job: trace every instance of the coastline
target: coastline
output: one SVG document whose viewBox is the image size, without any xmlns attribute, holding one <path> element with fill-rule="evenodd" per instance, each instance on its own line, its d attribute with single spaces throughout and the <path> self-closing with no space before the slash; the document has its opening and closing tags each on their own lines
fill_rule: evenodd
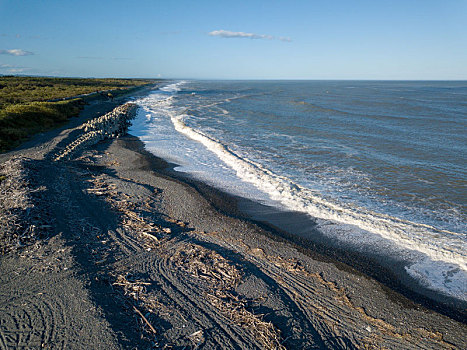
<svg viewBox="0 0 467 350">
<path fill-rule="evenodd" d="M 2 163 L 11 157 L 28 157 L 21 162 L 29 169 L 29 186 L 45 189 L 40 197 L 30 199 L 47 214 L 52 224 L 34 244 L 1 257 L 2 299 L 0 313 L 18 321 L 21 313 L 29 312 L 19 301 L 26 300 L 34 305 L 53 305 L 50 318 L 65 321 L 53 331 L 48 327 L 39 341 L 49 346 L 79 347 L 80 342 L 100 348 L 125 348 L 130 346 L 162 346 L 166 345 L 228 348 L 235 347 L 270 348 L 314 347 L 321 348 L 376 347 L 399 348 L 465 348 L 466 325 L 427 309 L 334 259 L 321 254 L 326 247 L 310 250 L 299 241 L 290 242 L 285 232 L 246 217 L 241 211 L 249 204 L 170 170 L 169 164 L 145 151 L 141 141 L 130 135 L 102 141 L 66 162 L 51 162 L 45 157 L 73 140 L 73 129 L 88 118 L 112 109 L 112 105 L 96 104 L 87 107 L 82 117 L 63 128 L 37 137 L 19 150 L 1 156 Z M 77 293 L 91 311 L 86 317 L 81 306 L 74 304 L 69 294 Z M 16 339 L 4 327 L 0 329 L 0 341 Z M 82 327 L 81 335 L 74 334 L 69 328 L 78 324 Z M 45 275 L 49 283 L 45 287 L 41 282 Z M 31 291 L 42 294 L 33 300 Z M 68 305 L 58 310 L 56 305 Z M 31 335 L 29 342 L 38 340 Z M 26 280 L 28 288 L 21 289 Z"/>
<path fill-rule="evenodd" d="M 285 211 L 239 196 L 225 192 L 193 177 L 189 174 L 175 170 L 177 164 L 168 163 L 165 168 L 158 171 L 193 187 L 217 210 L 228 216 L 248 221 L 260 228 L 262 234 L 276 241 L 285 242 L 306 255 L 318 260 L 334 263 L 338 268 L 350 273 L 359 274 L 370 277 L 382 284 L 390 297 L 397 301 L 412 307 L 417 304 L 445 315 L 460 322 L 466 323 L 467 311 L 467 304 L 463 301 L 421 285 L 420 282 L 410 277 L 404 269 L 405 263 L 396 258 L 392 259 L 373 252 L 363 253 L 333 241 L 328 237 L 315 228 L 316 224 L 307 214 L 291 211 Z M 141 140 L 139 146 L 133 146 L 135 151 L 148 157 L 157 159 L 156 163 L 165 162 L 145 149 L 144 144 Z"/>
</svg>

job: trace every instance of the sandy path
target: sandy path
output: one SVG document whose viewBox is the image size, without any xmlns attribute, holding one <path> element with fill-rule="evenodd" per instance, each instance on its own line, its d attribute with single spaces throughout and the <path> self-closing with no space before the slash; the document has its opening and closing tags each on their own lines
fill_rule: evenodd
<svg viewBox="0 0 467 350">
<path fill-rule="evenodd" d="M 0 348 L 140 348 L 219 348 L 223 349 L 258 348 L 343 348 L 434 349 L 467 348 L 464 336 L 467 330 L 465 325 L 416 305 L 400 296 L 389 293 L 377 282 L 329 260 L 301 253 L 291 244 L 271 239 L 269 233 L 250 222 L 223 215 L 192 187 L 164 174 L 165 163 L 142 150 L 140 141 L 130 136 L 103 142 L 76 155 L 71 161 L 53 162 L 50 156 L 76 139 L 76 130 L 67 127 L 36 147 L 9 155 L 28 157 L 20 163 L 28 170 L 28 189 L 40 188 L 39 195 L 30 198 L 47 225 L 32 244 L 0 257 Z M 32 216 L 19 213 L 26 220 Z"/>
</svg>

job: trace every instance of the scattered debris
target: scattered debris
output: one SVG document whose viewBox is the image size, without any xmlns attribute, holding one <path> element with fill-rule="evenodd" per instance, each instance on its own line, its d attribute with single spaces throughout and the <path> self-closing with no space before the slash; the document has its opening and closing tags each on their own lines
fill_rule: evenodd
<svg viewBox="0 0 467 350">
<path fill-rule="evenodd" d="M 39 201 L 45 189 L 44 187 L 36 187 L 31 181 L 30 167 L 26 166 L 28 159 L 20 157 L 10 159 L 0 165 L 0 209 L 0 255 L 12 250 L 29 245 L 36 242 L 37 238 L 46 236 L 52 227 L 44 205 L 38 206 L 34 205 L 35 202 Z"/>
<path fill-rule="evenodd" d="M 258 315 L 253 313 L 247 309 L 247 301 L 242 299 L 233 292 L 235 288 L 241 280 L 242 274 L 238 268 L 216 252 L 194 244 L 182 244 L 170 258 L 177 267 L 190 274 L 194 277 L 203 279 L 208 285 L 210 293 L 205 293 L 207 300 L 228 319 L 236 325 L 245 329 L 252 333 L 254 338 L 261 344 L 264 349 L 285 349 L 281 342 L 280 332 L 271 322 L 267 322 L 262 319 L 262 315 Z"/>
</svg>

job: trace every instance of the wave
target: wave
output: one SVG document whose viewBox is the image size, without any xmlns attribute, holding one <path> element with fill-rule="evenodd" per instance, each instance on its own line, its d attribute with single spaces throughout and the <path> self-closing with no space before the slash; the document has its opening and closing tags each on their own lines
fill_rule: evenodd
<svg viewBox="0 0 467 350">
<path fill-rule="evenodd" d="M 161 91 L 172 93 L 175 93 L 181 91 L 181 86 L 185 84 L 187 82 L 185 81 L 178 81 L 180 82 L 173 83 L 163 87 L 159 88 L 160 92 Z"/>
</svg>

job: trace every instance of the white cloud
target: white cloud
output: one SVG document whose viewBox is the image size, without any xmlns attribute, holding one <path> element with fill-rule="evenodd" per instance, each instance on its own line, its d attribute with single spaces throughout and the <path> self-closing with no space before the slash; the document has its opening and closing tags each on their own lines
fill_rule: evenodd
<svg viewBox="0 0 467 350">
<path fill-rule="evenodd" d="M 8 72 L 11 73 L 21 73 L 26 71 L 30 69 L 28 68 L 12 68 L 8 69 Z"/>
<path fill-rule="evenodd" d="M 278 39 L 281 41 L 288 42 L 292 42 L 292 39 L 289 37 L 279 37 Z"/>
<path fill-rule="evenodd" d="M 216 30 L 208 33 L 208 35 L 212 36 L 216 36 L 224 38 L 238 38 L 259 39 L 273 40 L 275 39 L 287 42 L 291 42 L 291 39 L 287 37 L 281 37 L 277 38 L 273 36 L 269 35 L 251 33 L 241 32 L 236 32 L 224 30 Z"/>
<path fill-rule="evenodd" d="M 1 64 L 0 62 L 0 71 L 2 71 L 2 70 L 8 73 L 21 73 L 25 71 L 32 69 L 28 67 L 20 67 L 8 64 Z"/>
<path fill-rule="evenodd" d="M 20 49 L 11 49 L 9 50 L 0 50 L 0 54 L 10 55 L 15 56 L 21 56 L 34 55 L 34 53 L 29 51 L 27 51 Z"/>
</svg>

